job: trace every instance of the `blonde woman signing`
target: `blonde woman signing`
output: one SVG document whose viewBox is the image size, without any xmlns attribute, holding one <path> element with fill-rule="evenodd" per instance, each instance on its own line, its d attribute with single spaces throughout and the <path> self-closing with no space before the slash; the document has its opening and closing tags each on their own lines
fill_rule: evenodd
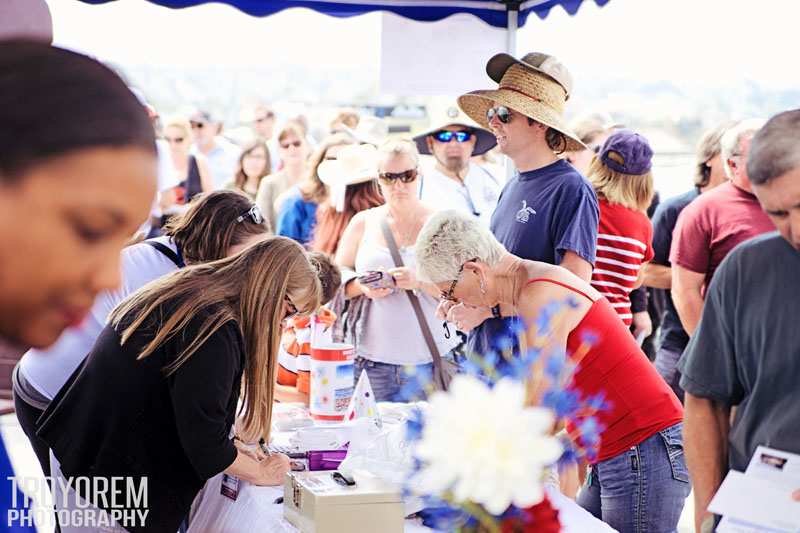
<svg viewBox="0 0 800 533">
<path fill-rule="evenodd" d="M 276 454 L 260 461 L 239 450 L 230 437 L 240 394 L 243 390 L 243 435 L 247 438 L 269 435 L 277 354 L 282 321 L 298 312 L 310 313 L 319 306 L 320 288 L 317 274 L 300 245 L 288 239 L 275 237 L 256 243 L 234 256 L 202 265 L 190 266 L 152 282 L 119 304 L 82 367 L 61 390 L 43 416 L 39 433 L 50 446 L 54 476 L 65 478 L 83 476 L 94 479 L 91 487 L 79 484 L 65 495 L 55 494 L 57 507 L 86 507 L 82 499 L 108 506 L 107 498 L 90 493 L 102 486 L 111 486 L 109 478 L 123 476 L 138 486 L 146 482 L 148 514 L 144 523 L 126 529 L 175 533 L 205 481 L 221 472 L 256 485 L 280 485 L 289 466 L 287 457 Z"/>
<path fill-rule="evenodd" d="M 346 298 L 365 297 L 371 300 L 356 347 L 356 377 L 365 369 L 378 402 L 395 400 L 407 379 L 406 366 L 416 366 L 418 372 L 433 372 L 432 354 L 415 311 L 405 291 L 413 291 L 418 299 L 424 323 L 430 331 L 438 354 L 445 356 L 458 344 L 457 335 L 446 339 L 441 323 L 435 316 L 439 291 L 434 285 L 418 281 L 415 275 L 414 245 L 421 228 L 433 211 L 419 201 L 417 196 L 418 182 L 418 151 L 411 141 L 389 141 L 379 148 L 376 162 L 378 182 L 387 204 L 357 213 L 345 229 L 336 256 L 337 263 L 346 270 L 354 271 L 360 276 L 376 272 L 386 275 L 389 288 L 378 288 L 362 277 L 344 276 Z M 397 267 L 383 230 L 387 226 L 405 266 Z"/>
</svg>

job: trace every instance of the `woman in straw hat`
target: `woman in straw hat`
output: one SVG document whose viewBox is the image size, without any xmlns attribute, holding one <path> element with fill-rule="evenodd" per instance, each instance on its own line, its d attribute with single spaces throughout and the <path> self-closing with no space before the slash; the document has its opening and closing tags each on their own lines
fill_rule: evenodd
<svg viewBox="0 0 800 533">
<path fill-rule="evenodd" d="M 366 297 L 369 302 L 369 310 L 361 314 L 366 317 L 357 338 L 356 351 L 356 376 L 366 369 L 377 401 L 399 400 L 401 391 L 407 379 L 405 367 L 412 366 L 419 372 L 431 373 L 433 368 L 431 351 L 406 291 L 414 291 L 439 354 L 444 356 L 458 344 L 457 335 L 446 339 L 441 321 L 435 318 L 439 290 L 430 283 L 422 283 L 416 279 L 413 247 L 422 226 L 433 212 L 417 198 L 418 176 L 418 153 L 413 143 L 408 141 L 388 141 L 378 149 L 377 167 L 380 186 L 386 205 L 360 212 L 351 220 L 341 240 L 336 259 L 342 270 L 346 298 Z M 396 265 L 384 232 L 387 225 L 404 265 L 400 267 Z M 389 284 L 378 285 L 371 283 L 362 275 L 380 271 Z"/>
<path fill-rule="evenodd" d="M 487 73 L 500 84 L 497 89 L 474 91 L 458 98 L 459 107 L 471 118 L 494 133 L 500 150 L 514 161 L 518 174 L 507 183 L 492 217 L 491 231 L 508 251 L 519 257 L 560 265 L 586 281 L 590 279 L 595 258 L 599 212 L 597 199 L 590 183 L 568 163 L 559 158 L 560 153 L 585 147 L 567 126 L 563 114 L 565 104 L 572 88 L 572 79 L 567 69 L 551 56 L 539 53 L 531 53 L 518 60 L 506 54 L 495 55 L 487 65 Z M 474 308 L 443 301 L 439 313 L 456 323 L 462 331 L 470 331 L 470 348 L 477 353 L 485 353 L 492 348 L 494 339 L 508 329 L 498 309 Z"/>
<path fill-rule="evenodd" d="M 472 162 L 470 158 L 482 155 L 496 146 L 497 142 L 494 135 L 489 131 L 478 126 L 454 105 L 434 107 L 431 119 L 432 128 L 413 138 L 421 155 L 431 155 L 435 163 L 432 168 L 426 170 L 420 185 L 420 197 L 422 201 L 439 209 L 456 209 L 476 216 L 488 227 L 498 199 L 501 188 L 499 180 L 484 167 Z"/>
<path fill-rule="evenodd" d="M 330 197 L 317 209 L 316 222 L 310 247 L 312 250 L 334 255 L 343 232 L 355 214 L 385 204 L 377 180 L 378 154 L 375 146 L 368 144 L 347 146 L 339 152 L 337 160 L 324 161 L 319 167 L 318 172 L 321 181 L 329 187 Z"/>
</svg>

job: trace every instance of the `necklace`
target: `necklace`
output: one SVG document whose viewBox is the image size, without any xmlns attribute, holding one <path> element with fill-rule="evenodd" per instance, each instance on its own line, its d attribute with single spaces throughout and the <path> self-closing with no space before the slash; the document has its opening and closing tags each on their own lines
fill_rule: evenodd
<svg viewBox="0 0 800 533">
<path fill-rule="evenodd" d="M 412 220 L 411 225 L 406 228 L 402 228 L 398 219 L 391 215 L 390 216 L 390 227 L 393 231 L 397 239 L 398 247 L 405 248 L 415 244 L 417 234 L 421 226 L 419 217 L 413 217 Z"/>
</svg>

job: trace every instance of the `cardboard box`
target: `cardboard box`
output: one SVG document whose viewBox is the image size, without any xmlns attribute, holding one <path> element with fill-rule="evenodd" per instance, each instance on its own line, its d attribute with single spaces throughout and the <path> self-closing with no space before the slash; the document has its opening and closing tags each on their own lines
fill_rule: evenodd
<svg viewBox="0 0 800 533">
<path fill-rule="evenodd" d="M 371 476 L 357 476 L 355 486 L 344 486 L 334 481 L 331 470 L 318 472 L 291 472 L 287 474 L 284 485 L 284 517 L 303 533 L 402 533 L 404 525 L 404 505 L 398 487 Z"/>
</svg>

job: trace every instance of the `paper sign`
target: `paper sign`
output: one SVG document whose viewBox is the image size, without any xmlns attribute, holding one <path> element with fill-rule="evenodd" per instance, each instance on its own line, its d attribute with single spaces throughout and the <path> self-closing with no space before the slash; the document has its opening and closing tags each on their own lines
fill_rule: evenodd
<svg viewBox="0 0 800 533">
<path fill-rule="evenodd" d="M 800 455 L 789 453 L 759 445 L 751 460 L 745 473 L 730 471 L 709 505 L 709 510 L 724 517 L 717 528 L 718 533 L 753 533 L 763 531 L 770 531 L 776 533 L 800 533 L 800 502 L 792 501 L 791 494 L 800 487 Z"/>
<path fill-rule="evenodd" d="M 497 84 L 488 77 L 485 70 L 486 63 L 493 55 L 506 51 L 506 30 L 491 27 L 475 17 L 465 14 L 455 15 L 437 22 L 419 22 L 406 19 L 390 13 L 384 13 L 382 17 L 381 50 L 380 92 L 404 96 L 459 95 L 473 90 L 496 88 Z"/>
<path fill-rule="evenodd" d="M 377 404 L 366 370 L 362 370 L 355 388 L 352 398 L 345 415 L 347 421 L 359 418 L 368 418 L 372 419 L 377 427 L 381 427 L 382 423 Z"/>
</svg>

